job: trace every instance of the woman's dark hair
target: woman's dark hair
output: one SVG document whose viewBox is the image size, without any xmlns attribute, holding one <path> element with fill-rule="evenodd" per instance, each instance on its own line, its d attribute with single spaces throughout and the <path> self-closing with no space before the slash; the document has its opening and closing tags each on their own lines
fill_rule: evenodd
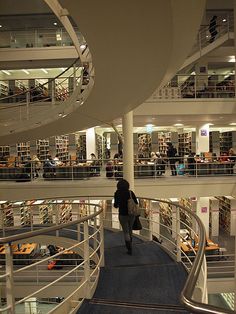
<svg viewBox="0 0 236 314">
<path fill-rule="evenodd" d="M 128 181 L 127 181 L 124 179 L 120 179 L 117 184 L 117 189 L 120 190 L 129 190 L 129 185 Z"/>
</svg>

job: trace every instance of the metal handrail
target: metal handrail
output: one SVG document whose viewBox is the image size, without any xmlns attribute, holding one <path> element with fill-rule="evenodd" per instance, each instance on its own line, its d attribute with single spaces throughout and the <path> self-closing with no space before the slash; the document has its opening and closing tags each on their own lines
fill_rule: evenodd
<svg viewBox="0 0 236 314">
<path fill-rule="evenodd" d="M 100 210 L 95 213 L 76 220 L 58 225 L 40 229 L 38 230 L 31 231 L 22 233 L 23 234 L 14 235 L 0 238 L 0 244 L 10 243 L 16 241 L 17 241 L 44 234 L 46 232 L 56 231 L 62 229 L 66 228 L 64 227 L 69 227 L 83 222 L 93 218 L 99 214 L 103 211 L 102 207 Z M 91 203 L 83 203 L 84 205 L 88 205 L 92 206 L 101 207 L 100 205 Z"/>
<path fill-rule="evenodd" d="M 56 79 L 60 77 L 75 65 L 80 59 L 81 58 L 78 58 L 72 62 L 66 69 L 59 74 L 53 78 L 49 79 L 48 82 L 39 85 L 42 87 L 50 83 L 55 81 Z M 33 91 L 37 89 L 37 86 L 33 88 L 29 88 L 22 92 L 18 93 L 8 96 L 0 97 L 0 102 L 1 100 L 10 99 L 20 95 L 26 95 L 28 93 Z M 15 105 L 15 107 L 21 106 L 25 106 L 26 105 L 25 103 L 20 105 Z M 0 110 L 2 109 L 6 109 L 4 108 L 0 108 Z"/>
<path fill-rule="evenodd" d="M 163 203 L 169 204 L 179 208 L 183 211 L 188 213 L 192 217 L 195 219 L 198 225 L 198 230 L 199 244 L 194 261 L 190 270 L 185 284 L 183 289 L 181 293 L 181 303 L 189 309 L 194 313 L 212 313 L 216 314 L 229 313 L 235 313 L 230 310 L 223 310 L 216 307 L 208 304 L 204 304 L 193 300 L 193 295 L 196 284 L 201 270 L 202 264 L 204 260 L 204 254 L 206 238 L 205 229 L 203 224 L 200 218 L 193 212 L 189 209 L 181 205 L 168 201 L 162 199 L 150 198 L 138 198 L 141 199 Z M 61 225 L 46 228 L 39 230 L 28 232 L 23 234 L 6 237 L 0 239 L 0 243 L 8 243 L 14 241 L 26 239 L 30 237 L 45 233 L 45 231 L 55 231 L 87 220 L 93 218 L 98 214 L 102 212 L 102 208 L 94 214 L 82 218 L 78 220 Z M 97 198 L 101 197 L 102 199 L 111 198 L 111 195 L 94 195 L 93 198 Z M 89 203 L 82 203 L 84 204 L 92 206 L 96 204 L 88 202 Z M 45 198 L 45 201 L 52 199 L 50 198 Z M 70 196 L 71 200 L 72 199 L 77 197 Z M 82 198 L 90 197 L 84 196 L 79 196 Z"/>
</svg>

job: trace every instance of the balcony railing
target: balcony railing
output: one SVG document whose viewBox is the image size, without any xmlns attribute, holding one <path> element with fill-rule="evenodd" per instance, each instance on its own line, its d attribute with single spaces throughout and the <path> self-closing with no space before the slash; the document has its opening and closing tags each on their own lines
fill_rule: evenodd
<svg viewBox="0 0 236 314">
<path fill-rule="evenodd" d="M 20 158 L 11 159 L 0 160 L 0 181 L 11 180 L 21 182 L 35 180 L 67 180 L 94 179 L 98 177 L 106 179 L 113 179 L 118 180 L 123 177 L 123 161 L 115 159 L 79 160 L 70 159 L 57 162 L 46 160 L 42 160 L 39 162 L 31 160 L 27 156 Z M 163 177 L 193 178 L 210 177 L 231 177 L 236 175 L 236 156 L 216 156 L 212 158 L 175 157 L 169 158 L 165 157 L 155 160 L 150 160 L 150 158 L 141 158 L 134 161 L 134 175 L 135 179 L 153 179 L 158 180 Z"/>
<path fill-rule="evenodd" d="M 8 31 L 4 30 L 0 30 L 1 37 L 0 44 L 0 48 L 32 48 L 39 47 L 72 46 L 74 45 L 70 37 L 66 31 L 62 28 L 51 28 L 53 29 L 47 28 L 38 28 L 40 29 L 20 30 L 14 30 Z M 78 30 L 74 28 L 79 39 L 82 45 L 84 42 L 83 37 Z"/>
<path fill-rule="evenodd" d="M 54 308 L 48 312 L 44 309 L 44 313 L 53 313 L 59 310 L 69 313 L 73 304 L 74 310 L 78 309 L 85 298 L 90 299 L 95 291 L 99 275 L 99 268 L 104 266 L 104 250 L 103 227 L 115 230 L 120 229 L 117 210 L 113 208 L 109 211 L 106 203 L 112 200 L 110 196 L 93 196 L 98 201 L 93 201 L 86 197 L 81 198 L 76 197 L 56 199 L 30 200 L 17 202 L 13 205 L 7 202 L 0 213 L 2 225 L 1 231 L 3 236 L 0 240 L 1 252 L 0 260 L 2 265 L 0 272 L 2 284 L 2 301 L 0 307 L 0 312 L 13 313 L 18 307 L 35 298 L 38 302 L 38 309 L 40 310 L 43 302 L 49 303 Z M 207 274 L 205 259 L 204 255 L 206 239 L 203 225 L 201 221 L 191 210 L 171 201 L 145 198 L 138 198 L 141 209 L 141 221 L 144 229 L 134 232 L 140 237 L 146 240 L 152 241 L 161 246 L 178 262 L 182 262 L 188 274 L 187 280 L 181 296 L 182 302 L 194 313 L 234 313 L 229 310 L 214 307 L 207 304 L 207 288 L 206 284 Z M 36 288 L 18 298 L 14 293 L 16 286 L 30 282 Z M 59 304 L 50 299 L 52 290 L 64 285 L 73 288 L 61 290 Z M 45 277 L 45 268 L 56 267 L 58 272 Z M 10 212 L 12 213 L 13 225 L 5 227 L 5 222 L 10 219 Z M 41 296 L 48 293 L 48 301 Z M 220 259 L 218 264 L 225 262 Z M 63 242 L 63 247 L 58 244 Z"/>
</svg>

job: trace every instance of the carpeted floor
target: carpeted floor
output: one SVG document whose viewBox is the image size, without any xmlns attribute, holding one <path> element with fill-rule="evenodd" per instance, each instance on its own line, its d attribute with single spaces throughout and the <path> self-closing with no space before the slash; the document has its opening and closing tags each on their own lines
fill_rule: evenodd
<svg viewBox="0 0 236 314">
<path fill-rule="evenodd" d="M 105 231 L 105 266 L 101 271 L 98 285 L 92 300 L 86 300 L 77 313 L 81 314 L 132 313 L 151 313 L 187 313 L 179 304 L 179 296 L 187 276 L 183 268 L 175 262 L 162 250 L 160 246 L 153 242 L 144 242 L 137 238 L 133 239 L 133 255 L 129 256 L 126 252 L 122 232 L 117 232 Z"/>
</svg>

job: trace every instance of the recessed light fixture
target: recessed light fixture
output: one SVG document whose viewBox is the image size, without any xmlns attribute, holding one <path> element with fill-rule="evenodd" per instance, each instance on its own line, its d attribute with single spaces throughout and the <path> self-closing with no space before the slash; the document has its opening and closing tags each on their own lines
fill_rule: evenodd
<svg viewBox="0 0 236 314">
<path fill-rule="evenodd" d="M 224 18 L 223 17 L 222 22 L 226 22 L 227 20 L 228 19 Z"/>
<path fill-rule="evenodd" d="M 86 45 L 85 44 L 81 44 L 80 47 L 81 49 L 85 49 L 86 47 Z"/>
<path fill-rule="evenodd" d="M 29 71 L 28 71 L 24 69 L 21 70 L 28 75 L 30 74 Z"/>
<path fill-rule="evenodd" d="M 180 123 L 176 123 L 176 124 L 173 125 L 175 126 L 182 126 L 184 125 Z"/>
<path fill-rule="evenodd" d="M 235 62 L 235 56 L 229 56 L 228 62 Z"/>
<path fill-rule="evenodd" d="M 2 72 L 8 75 L 12 75 L 11 74 L 10 72 L 6 70 L 2 70 Z"/>
<path fill-rule="evenodd" d="M 236 123 L 234 122 L 232 123 L 231 123 L 228 125 L 236 126 Z"/>
<path fill-rule="evenodd" d="M 2 28 L 2 25 L 0 25 L 0 28 Z"/>
<path fill-rule="evenodd" d="M 57 26 L 57 22 L 54 22 L 53 25 Z"/>
<path fill-rule="evenodd" d="M 45 73 L 48 74 L 48 71 L 47 70 L 42 68 L 41 70 Z"/>
</svg>

